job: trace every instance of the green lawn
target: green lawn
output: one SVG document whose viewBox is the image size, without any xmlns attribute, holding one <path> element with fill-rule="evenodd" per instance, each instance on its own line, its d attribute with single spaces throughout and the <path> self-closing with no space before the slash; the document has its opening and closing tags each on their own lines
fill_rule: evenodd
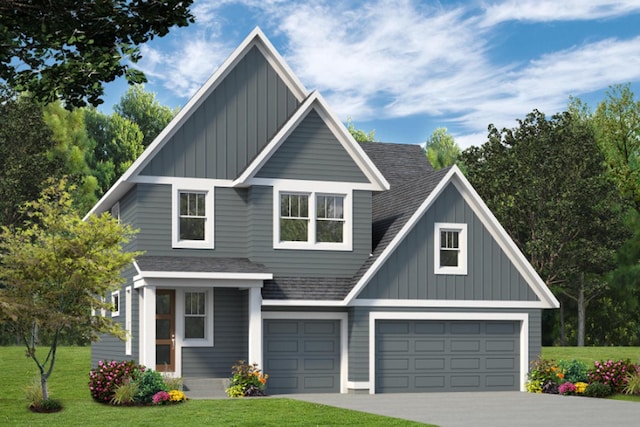
<svg viewBox="0 0 640 427">
<path fill-rule="evenodd" d="M 282 398 L 256 398 L 209 400 L 196 400 L 173 406 L 149 407 L 115 407 L 96 403 L 90 397 L 87 384 L 90 367 L 89 348 L 77 347 L 63 347 L 59 349 L 57 363 L 49 383 L 50 395 L 63 403 L 64 411 L 53 414 L 35 414 L 28 410 L 23 389 L 37 373 L 35 363 L 24 356 L 24 350 L 19 347 L 0 347 L 0 425 L 23 426 L 63 425 L 68 426 L 84 426 L 89 424 L 94 426 L 131 425 L 142 426 L 175 425 L 267 426 L 280 426 L 284 425 L 311 426 L 361 425 L 374 426 L 418 426 L 424 424 Z"/>
<path fill-rule="evenodd" d="M 609 360 L 629 359 L 635 363 L 640 363 L 640 347 L 542 347 L 542 356 L 549 359 L 562 360 L 579 360 L 584 362 L 591 366 L 597 360 Z"/>
</svg>

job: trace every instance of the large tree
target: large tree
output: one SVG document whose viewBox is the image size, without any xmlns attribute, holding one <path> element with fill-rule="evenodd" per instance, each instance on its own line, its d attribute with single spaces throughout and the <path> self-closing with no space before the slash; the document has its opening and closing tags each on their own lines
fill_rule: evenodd
<svg viewBox="0 0 640 427">
<path fill-rule="evenodd" d="M 440 127 L 435 130 L 425 144 L 426 155 L 433 168 L 437 170 L 455 164 L 461 152 L 460 148 L 455 141 L 452 135 L 448 133 L 446 128 Z"/>
<path fill-rule="evenodd" d="M 610 172 L 621 193 L 630 204 L 640 213 L 640 100 L 635 100 L 629 84 L 612 86 L 608 91 L 605 98 L 598 106 L 594 115 L 599 145 L 605 157 Z"/>
<path fill-rule="evenodd" d="M 145 91 L 143 85 L 135 85 L 130 87 L 120 100 L 114 107 L 115 112 L 124 118 L 129 120 L 138 126 L 143 136 L 142 145 L 146 148 L 155 138 L 169 123 L 177 113 L 178 109 L 173 110 L 166 106 L 160 104 L 157 100 L 154 93 Z"/>
<path fill-rule="evenodd" d="M 368 133 L 360 129 L 356 128 L 353 122 L 349 116 L 346 125 L 348 130 L 357 142 L 375 142 L 375 130 L 370 130 Z"/>
<path fill-rule="evenodd" d="M 578 309 L 578 345 L 583 344 L 586 309 L 590 301 L 604 291 L 606 283 L 602 276 L 614 267 L 615 253 L 625 236 L 618 192 L 603 168 L 603 158 L 597 146 L 593 129 L 587 121 L 571 113 L 558 114 L 549 119 L 542 113 L 533 111 L 516 128 L 499 131 L 492 124 L 489 129 L 489 141 L 481 147 L 472 147 L 463 152 L 461 158 L 467 170 L 468 178 L 546 283 L 565 297 L 576 301 Z"/>
<path fill-rule="evenodd" d="M 61 97 L 67 105 L 81 106 L 88 102 L 93 105 L 99 104 L 104 91 L 103 84 L 122 76 L 131 84 L 144 82 L 145 78 L 142 72 L 131 67 L 130 63 L 136 63 L 141 57 L 138 46 L 156 37 L 165 36 L 173 26 L 186 26 L 195 21 L 189 9 L 194 0 L 106 0 L 94 1 L 62 0 L 2 0 L 0 4 L 0 78 L 19 91 L 28 91 L 44 102 L 50 102 Z"/>
<path fill-rule="evenodd" d="M 123 245 L 133 236 L 133 230 L 128 226 L 120 224 L 108 214 L 89 217 L 85 222 L 74 208 L 65 181 L 61 180 L 46 188 L 38 200 L 26 204 L 25 208 L 31 220 L 25 226 L 16 228 L 3 227 L 0 233 L 0 294 L 0 321 L 10 326 L 14 334 L 18 335 L 26 348 L 27 354 L 35 363 L 39 370 L 44 400 L 48 398 L 47 382 L 54 368 L 60 335 L 64 329 L 74 329 L 93 341 L 102 333 L 109 333 L 124 338 L 124 331 L 109 317 L 92 316 L 91 310 L 111 309 L 110 304 L 103 301 L 100 297 L 118 288 L 123 280 L 120 275 L 123 268 L 130 264 L 136 254 L 123 252 Z M 44 333 L 51 338 L 51 346 L 38 348 L 38 335 Z"/>
</svg>

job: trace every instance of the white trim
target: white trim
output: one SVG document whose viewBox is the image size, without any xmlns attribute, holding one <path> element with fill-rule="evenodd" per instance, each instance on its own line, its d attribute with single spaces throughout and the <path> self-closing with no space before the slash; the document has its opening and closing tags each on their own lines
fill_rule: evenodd
<svg viewBox="0 0 640 427">
<path fill-rule="evenodd" d="M 182 367 L 181 358 L 177 358 L 182 352 L 182 348 L 187 347 L 214 347 L 214 327 L 215 323 L 214 316 L 214 288 L 209 287 L 205 288 L 177 287 L 170 289 L 175 290 L 175 316 L 176 320 L 175 329 L 175 335 L 176 373 L 178 370 L 178 366 Z M 186 339 L 185 334 L 185 292 L 201 292 L 205 294 L 205 336 L 203 339 L 195 338 Z"/>
<path fill-rule="evenodd" d="M 336 117 L 331 111 L 319 92 L 313 91 L 278 132 L 238 178 L 234 181 L 234 185 L 245 186 L 266 163 L 288 137 L 312 110 L 316 111 L 345 150 L 367 178 L 375 191 L 389 190 L 389 184 L 371 160 L 364 152 L 342 123 Z"/>
<path fill-rule="evenodd" d="M 133 324 L 132 315 L 132 299 L 133 297 L 132 286 L 127 286 L 125 289 L 125 330 L 126 334 L 125 349 L 125 355 L 130 356 L 132 355 L 132 322 Z"/>
<path fill-rule="evenodd" d="M 171 138 L 187 121 L 198 108 L 251 49 L 256 46 L 292 92 L 298 101 L 302 102 L 307 95 L 307 91 L 300 81 L 261 30 L 257 26 L 218 68 L 191 98 L 147 148 L 133 163 L 100 200 L 96 203 L 85 217 L 101 212 L 120 198 L 131 186 L 129 180 L 139 174 Z"/>
<path fill-rule="evenodd" d="M 544 302 L 538 301 L 491 300 L 435 300 L 431 299 L 427 300 L 409 299 L 356 299 L 349 306 L 378 307 L 394 307 L 437 308 L 496 308 L 503 309 L 507 308 L 518 309 L 531 309 L 529 308 L 541 309 L 548 308 Z"/>
<path fill-rule="evenodd" d="M 120 296 L 120 289 L 111 292 L 111 303 L 113 307 L 112 311 L 111 312 L 111 317 L 118 317 L 120 314 L 120 303 L 121 305 Z M 117 304 L 113 301 L 116 301 L 117 299 Z"/>
<path fill-rule="evenodd" d="M 273 189 L 273 249 L 313 250 L 336 251 L 353 251 L 353 197 L 352 190 L 343 186 L 318 182 L 313 186 L 306 185 L 305 181 L 292 186 L 293 188 L 277 185 Z M 280 196 L 282 193 L 287 194 L 303 194 L 308 196 L 308 213 L 309 217 L 308 232 L 308 241 L 293 242 L 287 241 L 280 241 Z M 326 242 L 316 242 L 316 197 L 320 195 L 334 195 L 343 197 L 343 242 L 336 243 Z"/>
<path fill-rule="evenodd" d="M 364 274 L 345 299 L 346 305 L 351 305 L 370 280 L 379 270 L 438 197 L 450 182 L 454 184 L 472 210 L 524 278 L 543 304 L 543 308 L 559 308 L 559 302 L 551 292 L 516 245 L 457 167 L 453 166 L 420 206 L 368 270 Z"/>
<path fill-rule="evenodd" d="M 436 222 L 434 225 L 434 274 L 439 275 L 467 275 L 467 254 L 468 250 L 467 239 L 467 224 L 459 223 L 444 223 Z M 444 267 L 440 265 L 441 241 L 441 231 L 449 231 L 458 232 L 459 255 L 458 260 L 458 266 L 454 267 Z"/>
<path fill-rule="evenodd" d="M 140 337 L 139 346 L 139 359 L 141 364 L 155 369 L 156 363 L 156 352 L 155 347 L 156 341 L 155 320 L 156 298 L 156 288 L 152 286 L 146 286 L 139 291 L 139 324 Z"/>
<path fill-rule="evenodd" d="M 269 280 L 273 278 L 273 273 L 242 273 L 220 272 L 192 272 L 170 271 L 142 271 L 140 275 L 145 278 L 152 278 L 197 279 L 220 280 Z"/>
<path fill-rule="evenodd" d="M 350 390 L 370 390 L 370 383 L 367 381 L 348 381 L 347 384 L 347 388 Z"/>
<path fill-rule="evenodd" d="M 329 189 L 335 188 L 335 190 L 330 190 L 338 192 L 351 190 L 378 191 L 376 187 L 369 183 L 365 183 L 336 181 L 297 180 L 278 178 L 268 178 L 254 177 L 249 179 L 245 183 L 246 186 L 278 186 L 302 190 L 304 188 L 315 188 L 316 185 L 321 185 Z"/>
<path fill-rule="evenodd" d="M 451 312 L 429 313 L 403 312 L 369 312 L 369 383 L 370 385 L 369 394 L 375 394 L 375 366 L 376 320 L 460 320 L 497 321 L 520 321 L 520 365 L 519 367 L 520 391 L 527 391 L 525 387 L 529 361 L 528 362 L 529 344 L 529 317 L 527 313 L 469 313 Z"/>
<path fill-rule="evenodd" d="M 111 217 L 117 220 L 118 224 L 120 224 L 120 202 L 118 201 L 111 207 L 110 211 Z"/>
<path fill-rule="evenodd" d="M 348 381 L 348 313 L 344 312 L 262 312 L 262 320 L 275 319 L 308 320 L 340 320 L 340 393 L 347 393 L 348 389 L 347 383 Z"/>
<path fill-rule="evenodd" d="M 168 185 L 174 185 L 186 189 L 196 189 L 207 190 L 214 187 L 229 188 L 233 187 L 233 180 L 200 178 L 191 178 L 167 176 L 154 176 L 138 175 L 131 178 L 129 182 L 139 184 Z"/>
<path fill-rule="evenodd" d="M 172 248 L 214 249 L 214 206 L 214 187 L 209 187 L 205 182 L 200 186 L 191 186 L 186 188 L 179 184 L 172 184 Z M 180 212 L 180 193 L 205 193 L 205 219 L 204 240 L 181 240 L 179 236 Z"/>
<path fill-rule="evenodd" d="M 263 300 L 262 305 L 265 306 L 293 306 L 300 307 L 298 306 L 329 307 L 341 307 L 345 305 L 343 300 L 292 300 L 294 299 L 280 300 L 273 299 L 271 300 Z"/>
<path fill-rule="evenodd" d="M 261 309 L 262 301 L 261 291 L 258 287 L 249 289 L 248 308 L 248 360 L 250 364 L 256 363 L 262 370 L 263 364 L 263 357 L 262 338 L 263 334 L 262 319 L 262 313 Z"/>
</svg>

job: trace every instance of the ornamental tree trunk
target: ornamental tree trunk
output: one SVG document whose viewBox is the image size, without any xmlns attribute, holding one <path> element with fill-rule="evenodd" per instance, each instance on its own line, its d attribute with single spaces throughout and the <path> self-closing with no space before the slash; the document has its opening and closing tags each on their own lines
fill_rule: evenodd
<svg viewBox="0 0 640 427">
<path fill-rule="evenodd" d="M 578 321 L 577 342 L 577 346 L 582 347 L 585 345 L 585 340 L 586 306 L 587 303 L 585 299 L 585 278 L 584 273 L 580 273 L 580 281 L 578 289 L 577 301 L 578 311 Z"/>
</svg>

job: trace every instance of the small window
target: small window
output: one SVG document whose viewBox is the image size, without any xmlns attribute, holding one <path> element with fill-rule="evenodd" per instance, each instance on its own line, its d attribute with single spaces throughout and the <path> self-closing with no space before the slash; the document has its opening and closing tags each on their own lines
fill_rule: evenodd
<svg viewBox="0 0 640 427">
<path fill-rule="evenodd" d="M 206 339 L 206 292 L 185 292 L 184 329 L 184 339 Z"/>
<path fill-rule="evenodd" d="M 120 222 L 120 208 L 119 201 L 112 206 L 112 207 L 110 211 L 112 218 L 116 219 L 119 224 Z"/>
<path fill-rule="evenodd" d="M 205 197 L 205 193 L 180 192 L 179 235 L 180 240 L 190 240 L 201 241 L 205 240 L 206 208 Z"/>
<path fill-rule="evenodd" d="M 112 310 L 112 317 L 120 316 L 119 315 L 120 307 L 120 296 L 119 291 L 116 291 L 111 294 L 111 302 L 113 307 Z"/>
<path fill-rule="evenodd" d="M 435 223 L 435 246 L 434 250 L 435 254 L 435 266 L 434 270 L 436 274 L 467 275 L 467 261 L 466 224 Z"/>
<path fill-rule="evenodd" d="M 280 197 L 280 241 L 289 241 L 304 242 L 308 241 L 309 221 L 309 196 L 301 194 L 291 194 L 283 193 Z"/>
</svg>

